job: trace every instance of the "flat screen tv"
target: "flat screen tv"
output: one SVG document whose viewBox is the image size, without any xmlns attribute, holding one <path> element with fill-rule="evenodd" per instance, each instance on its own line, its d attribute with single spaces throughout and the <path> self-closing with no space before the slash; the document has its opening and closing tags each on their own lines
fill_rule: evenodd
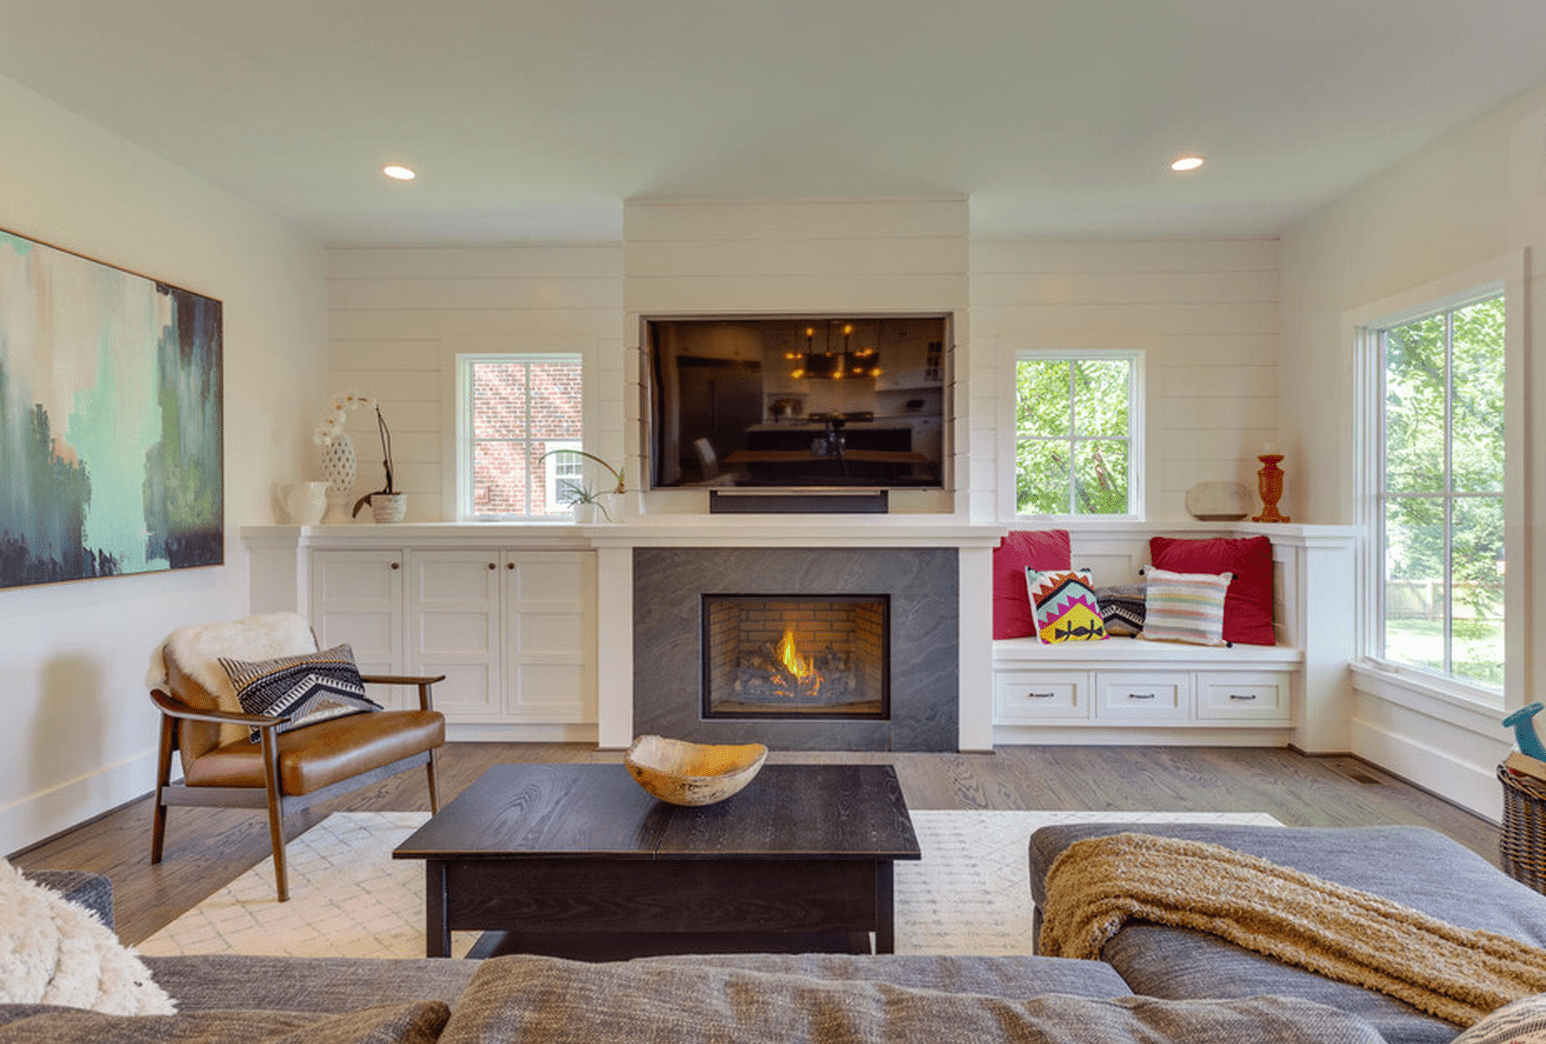
<svg viewBox="0 0 1546 1044">
<path fill-rule="evenodd" d="M 652 488 L 745 486 L 772 489 L 871 488 L 944 488 L 947 439 L 945 397 L 949 382 L 951 318 L 948 314 L 827 316 L 644 318 L 643 337 L 649 368 L 649 433 Z"/>
</svg>

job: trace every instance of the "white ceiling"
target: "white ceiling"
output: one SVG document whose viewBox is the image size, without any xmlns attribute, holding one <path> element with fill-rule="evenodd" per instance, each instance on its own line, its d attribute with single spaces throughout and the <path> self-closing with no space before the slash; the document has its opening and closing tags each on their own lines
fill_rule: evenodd
<svg viewBox="0 0 1546 1044">
<path fill-rule="evenodd" d="M 1270 234 L 1546 76 L 1546 0 L 411 0 L 0 0 L 0 72 L 332 244 L 620 237 L 622 200 L 970 196 L 974 233 L 1059 235 Z M 1208 168 L 1184 179 L 1166 166 L 1183 149 L 1207 154 Z M 399 186 L 378 174 L 387 161 L 417 167 L 419 181 Z"/>
</svg>

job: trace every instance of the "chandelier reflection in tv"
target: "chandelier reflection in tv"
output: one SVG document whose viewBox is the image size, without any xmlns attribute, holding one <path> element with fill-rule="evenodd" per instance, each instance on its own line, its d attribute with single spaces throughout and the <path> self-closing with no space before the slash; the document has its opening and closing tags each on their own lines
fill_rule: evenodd
<svg viewBox="0 0 1546 1044">
<path fill-rule="evenodd" d="M 786 351 L 784 358 L 791 364 L 789 376 L 793 379 L 841 379 L 848 376 L 859 377 L 878 377 L 882 375 L 878 351 L 875 345 L 856 345 L 854 341 L 855 325 L 851 322 L 832 320 L 820 326 L 807 326 L 804 332 L 805 342 L 803 351 Z M 819 332 L 823 345 L 818 349 L 815 344 Z"/>
</svg>

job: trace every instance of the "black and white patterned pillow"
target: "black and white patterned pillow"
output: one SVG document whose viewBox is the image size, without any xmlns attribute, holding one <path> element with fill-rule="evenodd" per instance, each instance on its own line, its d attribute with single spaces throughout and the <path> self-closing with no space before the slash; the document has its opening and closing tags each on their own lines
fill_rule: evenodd
<svg viewBox="0 0 1546 1044">
<path fill-rule="evenodd" d="M 368 698 L 349 644 L 342 644 L 326 650 L 259 661 L 241 661 L 221 657 L 219 661 L 230 678 L 240 704 L 247 713 L 274 717 L 290 715 L 292 721 L 278 727 L 279 733 L 345 715 L 382 710 L 382 706 Z M 253 743 L 260 739 L 260 730 L 252 729 L 250 738 Z"/>
<path fill-rule="evenodd" d="M 1546 994 L 1536 994 L 1514 1002 L 1494 1011 L 1455 1038 L 1452 1044 L 1541 1044 L 1546 1041 Z"/>
<path fill-rule="evenodd" d="M 1146 612 L 1146 585 L 1141 583 L 1097 588 L 1096 593 L 1107 634 L 1115 636 L 1135 636 L 1142 631 Z"/>
</svg>

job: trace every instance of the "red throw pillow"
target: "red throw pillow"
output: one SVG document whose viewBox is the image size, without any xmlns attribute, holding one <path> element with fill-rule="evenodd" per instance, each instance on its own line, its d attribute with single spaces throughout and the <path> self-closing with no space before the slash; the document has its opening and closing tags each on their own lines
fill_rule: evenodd
<svg viewBox="0 0 1546 1044">
<path fill-rule="evenodd" d="M 1159 569 L 1187 573 L 1235 573 L 1235 579 L 1229 584 L 1225 600 L 1222 638 L 1227 642 L 1260 645 L 1276 645 L 1276 638 L 1272 623 L 1273 605 L 1272 577 L 1273 567 L 1271 543 L 1267 536 L 1244 538 L 1177 539 L 1155 536 L 1150 539 L 1151 562 Z"/>
<path fill-rule="evenodd" d="M 1026 584 L 1026 567 L 1041 571 L 1067 571 L 1072 567 L 1069 534 L 1066 530 L 1011 530 L 993 552 L 993 639 L 1028 637 L 1037 634 Z"/>
</svg>

